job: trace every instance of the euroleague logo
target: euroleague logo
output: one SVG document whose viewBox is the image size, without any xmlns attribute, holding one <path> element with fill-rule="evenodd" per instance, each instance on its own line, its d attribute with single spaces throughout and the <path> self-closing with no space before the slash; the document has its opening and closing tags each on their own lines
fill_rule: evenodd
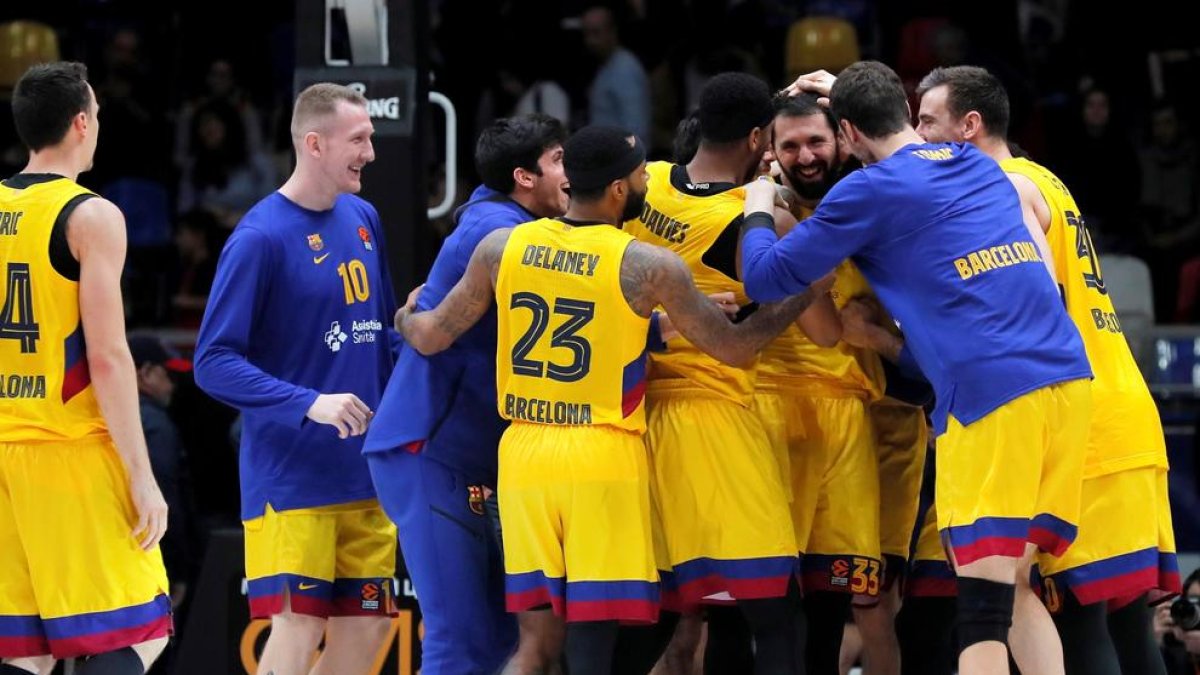
<svg viewBox="0 0 1200 675">
<path fill-rule="evenodd" d="M 380 585 L 375 582 L 368 582 L 363 584 L 360 591 L 361 607 L 364 610 L 376 610 L 380 609 L 382 591 Z"/>
<path fill-rule="evenodd" d="M 844 586 L 848 585 L 848 579 L 850 571 L 850 564 L 845 560 L 839 559 L 832 562 L 830 566 L 831 577 L 830 582 L 832 586 Z"/>
</svg>

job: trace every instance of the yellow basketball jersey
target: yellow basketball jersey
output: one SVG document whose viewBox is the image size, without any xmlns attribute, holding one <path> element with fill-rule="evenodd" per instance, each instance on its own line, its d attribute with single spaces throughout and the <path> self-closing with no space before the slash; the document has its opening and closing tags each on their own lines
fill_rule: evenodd
<svg viewBox="0 0 1200 675">
<path fill-rule="evenodd" d="M 1022 175 L 1033 181 L 1050 206 L 1051 222 L 1047 237 L 1066 308 L 1081 334 L 1094 374 L 1092 385 L 1093 414 L 1089 436 L 1086 476 L 1095 476 L 1147 465 L 1167 466 L 1165 444 L 1157 409 L 1128 346 L 1104 283 L 1097 255 L 1079 209 L 1065 185 L 1047 169 L 1029 160 L 1013 158 L 1000 163 L 1006 172 Z"/>
<path fill-rule="evenodd" d="M 647 198 L 641 216 L 624 224 L 624 230 L 641 241 L 669 249 L 680 255 L 690 268 L 697 288 L 705 294 L 733 291 L 740 306 L 749 303 L 741 282 L 706 264 L 703 258 L 733 221 L 743 214 L 745 193 L 741 186 L 704 196 L 689 195 L 672 185 L 670 176 L 673 165 L 667 162 L 654 162 L 647 165 L 649 176 Z M 728 366 L 702 352 L 682 336 L 670 341 L 667 352 L 651 354 L 650 380 L 672 380 L 689 383 L 744 405 L 749 405 L 754 389 L 754 370 Z"/>
<path fill-rule="evenodd" d="M 504 250 L 496 281 L 496 298 L 498 306 L 497 375 L 498 408 L 501 416 L 509 420 L 554 425 L 606 425 L 643 434 L 645 430 L 644 398 L 646 366 L 645 350 L 650 319 L 637 315 L 627 302 L 620 285 L 620 270 L 625 250 L 633 237 L 606 224 L 578 227 L 553 219 L 543 219 L 515 227 Z"/>
<path fill-rule="evenodd" d="M 79 284 L 56 271 L 50 261 L 51 231 L 61 211 L 72 199 L 90 192 L 66 178 L 58 178 L 19 189 L 0 183 L 0 288 L 0 442 L 63 441 L 108 434 L 91 385 L 79 308 Z"/>
<path fill-rule="evenodd" d="M 798 326 L 792 325 L 763 350 L 758 370 L 758 386 L 760 390 L 780 390 L 808 392 L 815 394 L 853 394 L 869 400 L 877 400 L 882 396 L 885 380 L 880 357 L 874 352 L 841 342 L 828 349 L 812 343 Z M 835 269 L 835 282 L 830 294 L 839 311 L 851 298 L 872 294 L 869 284 L 852 262 L 846 259 Z"/>
</svg>

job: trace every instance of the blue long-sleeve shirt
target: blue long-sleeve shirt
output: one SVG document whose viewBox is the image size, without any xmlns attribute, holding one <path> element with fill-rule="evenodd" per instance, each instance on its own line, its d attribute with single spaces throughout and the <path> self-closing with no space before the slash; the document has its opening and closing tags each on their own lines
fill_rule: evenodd
<svg viewBox="0 0 1200 675">
<path fill-rule="evenodd" d="M 495 401 L 496 311 L 494 307 L 445 351 L 427 358 L 410 347 L 403 348 L 364 444 L 363 453 L 390 451 L 413 442 L 426 441 L 422 453 L 465 474 L 469 481 L 495 486 L 497 468 L 497 447 L 507 423 L 497 415 Z M 480 185 L 456 214 L 457 226 L 444 242 L 417 302 L 420 311 L 436 308 L 462 276 L 478 243 L 491 232 L 536 219 L 533 215 L 505 195 Z"/>
<path fill-rule="evenodd" d="M 277 511 L 342 503 L 376 497 L 362 452 L 362 436 L 339 439 L 335 428 L 306 420 L 306 412 L 320 394 L 352 393 L 375 410 L 394 363 L 392 346 L 399 338 L 390 327 L 396 306 L 378 214 L 366 200 L 342 194 L 330 211 L 308 211 L 276 192 L 263 199 L 244 216 L 222 251 L 198 340 L 194 370 L 198 385 L 213 397 L 242 411 L 244 419 L 239 458 L 243 520 L 261 516 L 268 502 Z"/>
<path fill-rule="evenodd" d="M 761 302 L 776 301 L 799 292 L 851 256 L 905 334 L 913 358 L 934 386 L 936 406 L 933 417 L 937 433 L 944 431 L 949 413 L 966 426 L 1020 395 L 1054 383 L 1092 376 L 1082 342 L 1026 229 L 1016 191 L 995 162 L 973 146 L 960 144 L 913 144 L 844 178 L 823 198 L 815 212 L 779 241 L 770 227 L 749 227 L 742 241 L 743 281 L 748 295 Z"/>
</svg>

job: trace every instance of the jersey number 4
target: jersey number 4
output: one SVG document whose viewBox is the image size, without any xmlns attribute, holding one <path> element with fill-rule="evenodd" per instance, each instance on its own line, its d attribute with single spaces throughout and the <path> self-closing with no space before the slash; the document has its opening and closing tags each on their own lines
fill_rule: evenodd
<svg viewBox="0 0 1200 675">
<path fill-rule="evenodd" d="M 572 361 L 565 365 L 528 359 L 529 354 L 548 328 L 551 311 L 549 303 L 540 295 L 530 292 L 513 293 L 510 309 L 524 308 L 531 310 L 533 317 L 530 327 L 514 345 L 511 360 L 514 374 L 535 377 L 543 377 L 562 382 L 574 382 L 582 379 L 589 373 L 592 348 L 588 340 L 576 333 L 594 318 L 595 302 L 556 298 L 552 313 L 565 315 L 569 317 L 552 333 L 550 347 L 569 349 L 573 356 Z"/>
<path fill-rule="evenodd" d="M 29 354 L 36 353 L 36 343 L 40 336 L 39 327 L 34 317 L 30 271 L 28 263 L 8 262 L 5 285 L 6 289 L 5 300 L 0 313 L 0 339 L 18 340 L 20 344 L 20 352 Z"/>
</svg>

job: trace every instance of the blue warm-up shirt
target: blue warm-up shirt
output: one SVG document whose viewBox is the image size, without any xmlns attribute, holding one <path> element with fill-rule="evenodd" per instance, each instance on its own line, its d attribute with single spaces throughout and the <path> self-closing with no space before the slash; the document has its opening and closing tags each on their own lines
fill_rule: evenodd
<svg viewBox="0 0 1200 675">
<path fill-rule="evenodd" d="M 935 388 L 936 402 L 933 418 L 937 433 L 944 432 L 949 413 L 966 426 L 1020 395 L 1059 382 L 1092 376 L 1083 345 L 1023 221 L 1018 195 L 996 162 L 969 144 L 911 144 L 839 181 L 822 200 L 815 212 L 778 241 L 772 228 L 756 227 L 747 230 L 742 243 L 743 281 L 748 295 L 761 302 L 777 301 L 803 290 L 848 257 L 853 259 L 893 317 L 899 321 L 914 359 Z"/>
<path fill-rule="evenodd" d="M 394 364 L 392 347 L 400 338 L 390 327 L 396 307 L 378 213 L 368 202 L 351 195 L 340 195 L 331 210 L 318 212 L 306 210 L 275 191 L 251 209 L 235 229 L 221 254 L 198 340 L 194 369 L 198 385 L 213 397 L 242 411 L 244 418 L 239 460 L 243 520 L 261 516 L 268 502 L 275 511 L 329 505 L 376 497 L 366 463 L 361 454 L 363 436 L 339 439 L 335 427 L 306 420 L 306 413 L 319 394 L 353 393 L 374 411 Z"/>
<path fill-rule="evenodd" d="M 496 311 L 494 306 L 444 352 L 428 357 L 405 345 L 366 438 L 364 453 L 391 451 L 411 443 L 426 441 L 420 452 L 465 474 L 469 482 L 496 486 L 498 443 L 507 423 L 497 414 L 495 380 L 496 334 Z M 537 218 L 502 193 L 480 185 L 456 214 L 457 226 L 444 242 L 417 302 L 419 311 L 431 310 L 441 302 L 465 272 L 473 252 L 480 241 L 494 230 L 513 227 Z"/>
</svg>

